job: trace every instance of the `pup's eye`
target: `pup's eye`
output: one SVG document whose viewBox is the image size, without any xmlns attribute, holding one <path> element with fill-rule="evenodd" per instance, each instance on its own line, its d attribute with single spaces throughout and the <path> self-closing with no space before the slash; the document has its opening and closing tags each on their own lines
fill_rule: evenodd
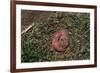
<svg viewBox="0 0 100 73">
<path fill-rule="evenodd" d="M 58 42 L 60 39 L 61 38 L 58 38 Z"/>
</svg>

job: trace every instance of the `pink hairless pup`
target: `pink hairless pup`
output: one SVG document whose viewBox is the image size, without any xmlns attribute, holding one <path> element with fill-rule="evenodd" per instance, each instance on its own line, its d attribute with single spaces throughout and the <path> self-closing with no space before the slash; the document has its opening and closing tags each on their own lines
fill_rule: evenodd
<svg viewBox="0 0 100 73">
<path fill-rule="evenodd" d="M 50 50 L 51 51 L 55 50 L 56 51 L 61 52 L 66 51 L 64 50 L 68 47 L 69 43 L 69 33 L 67 29 L 61 29 L 57 31 L 53 34 L 51 47 Z"/>
</svg>

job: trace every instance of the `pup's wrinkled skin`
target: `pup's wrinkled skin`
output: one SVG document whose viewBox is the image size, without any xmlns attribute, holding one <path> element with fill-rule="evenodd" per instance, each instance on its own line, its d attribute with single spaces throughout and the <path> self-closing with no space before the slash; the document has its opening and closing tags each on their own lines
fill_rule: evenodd
<svg viewBox="0 0 100 73">
<path fill-rule="evenodd" d="M 53 34 L 51 45 L 50 51 L 55 51 L 53 50 L 60 52 L 64 52 L 67 47 L 68 47 L 69 43 L 69 33 L 67 29 L 61 29 L 57 31 Z"/>
</svg>

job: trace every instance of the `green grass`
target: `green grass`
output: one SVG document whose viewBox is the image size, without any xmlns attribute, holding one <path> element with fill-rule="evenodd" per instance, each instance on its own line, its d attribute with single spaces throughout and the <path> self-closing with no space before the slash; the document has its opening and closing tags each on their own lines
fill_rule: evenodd
<svg viewBox="0 0 100 73">
<path fill-rule="evenodd" d="M 37 62 L 54 61 L 59 61 L 76 60 L 83 60 L 90 59 L 90 14 L 88 13 L 79 13 L 65 12 L 67 13 L 61 12 L 44 12 L 47 13 L 45 18 L 44 16 L 43 18 L 42 12 L 38 18 L 33 21 L 35 23 L 34 27 L 33 27 L 27 32 L 21 35 L 21 62 Z M 57 51 L 50 52 L 49 50 L 51 47 L 51 38 L 54 32 L 55 32 L 61 28 L 65 28 L 69 30 L 70 42 L 70 44 L 68 48 L 66 48 L 65 52 L 55 52 Z M 25 17 L 22 17 L 22 23 L 24 19 L 25 22 Z M 41 17 L 41 19 L 37 19 L 39 18 Z M 27 11 L 25 10 L 24 10 L 22 11 Z M 29 17 L 28 19 L 30 19 Z M 28 21 L 27 22 L 28 24 Z M 23 23 L 22 24 L 23 26 Z"/>
</svg>

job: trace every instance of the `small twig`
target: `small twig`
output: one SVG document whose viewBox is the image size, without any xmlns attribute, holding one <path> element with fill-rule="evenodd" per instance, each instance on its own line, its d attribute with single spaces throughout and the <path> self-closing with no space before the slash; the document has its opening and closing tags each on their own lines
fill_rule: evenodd
<svg viewBox="0 0 100 73">
<path fill-rule="evenodd" d="M 27 32 L 28 30 L 34 26 L 34 23 L 31 24 L 33 25 L 31 25 L 21 32 L 21 34 L 23 34 Z"/>
</svg>

